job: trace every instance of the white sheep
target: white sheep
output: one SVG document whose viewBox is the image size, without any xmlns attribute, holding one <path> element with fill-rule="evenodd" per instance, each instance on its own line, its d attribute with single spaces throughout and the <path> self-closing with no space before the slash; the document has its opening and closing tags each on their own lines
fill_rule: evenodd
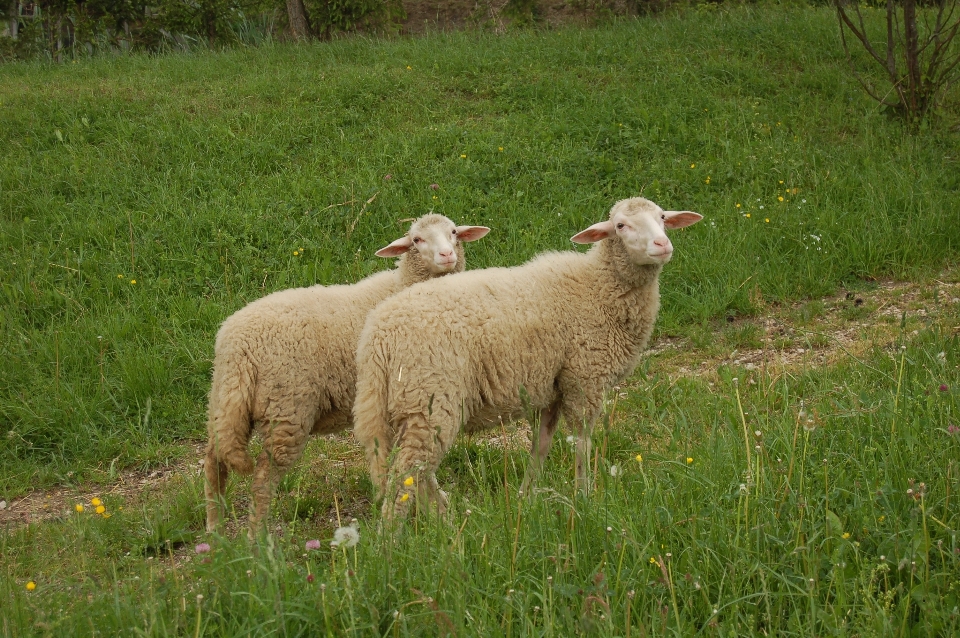
<svg viewBox="0 0 960 638">
<path fill-rule="evenodd" d="M 539 412 L 539 432 L 535 430 L 531 461 L 521 490 L 527 489 L 547 454 L 560 415 L 577 433 L 576 477 L 581 490 L 589 490 L 590 429 L 601 410 L 604 391 L 631 373 L 648 342 L 659 307 L 658 276 L 674 250 L 663 229 L 685 228 L 703 218 L 695 212 L 666 212 L 649 200 L 633 197 L 616 203 L 608 219 L 573 236 L 575 243 L 597 243 L 588 253 L 546 253 L 521 266 L 469 272 L 450 280 L 436 279 L 396 294 L 370 313 L 360 338 L 357 354 L 358 385 L 354 410 L 355 435 L 365 449 L 372 480 L 384 496 L 384 518 L 403 515 L 417 497 L 446 506 L 433 472 L 461 429 L 469 433 L 523 414 L 525 404 Z M 386 465 L 393 454 L 388 480 Z"/>
<path fill-rule="evenodd" d="M 273 293 L 244 307 L 228 318 L 217 333 L 208 415 L 208 442 L 204 464 L 208 532 L 217 527 L 229 470 L 247 474 L 254 470 L 250 533 L 266 518 L 279 479 L 300 457 L 310 434 L 330 434 L 349 428 L 355 389 L 355 348 L 367 313 L 384 299 L 408 286 L 465 269 L 462 243 L 481 239 L 490 229 L 480 226 L 457 226 L 443 215 L 427 214 L 414 222 L 405 236 L 375 253 L 382 257 L 400 257 L 397 268 L 370 276 L 355 284 L 298 288 Z M 254 426 L 263 439 L 263 450 L 254 464 L 246 449 Z"/>
</svg>

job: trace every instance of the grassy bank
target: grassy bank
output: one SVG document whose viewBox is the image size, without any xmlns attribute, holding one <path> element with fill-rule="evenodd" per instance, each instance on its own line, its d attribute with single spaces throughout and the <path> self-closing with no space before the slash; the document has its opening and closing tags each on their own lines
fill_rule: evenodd
<svg viewBox="0 0 960 638">
<path fill-rule="evenodd" d="M 349 282 L 388 265 L 371 253 L 401 232 L 400 220 L 434 209 L 466 223 L 489 224 L 496 232 L 469 252 L 471 267 L 517 264 L 544 249 L 569 249 L 568 236 L 602 218 L 615 200 L 641 192 L 666 207 L 698 210 L 708 220 L 677 237 L 678 255 L 664 276 L 661 330 L 674 333 L 723 315 L 751 314 L 758 301 L 821 295 L 858 278 L 923 272 L 956 258 L 959 135 L 941 129 L 911 137 L 867 100 L 846 72 L 830 10 L 743 10 L 630 21 L 598 29 L 515 33 L 502 36 L 470 33 L 381 42 L 360 39 L 307 46 L 280 46 L 189 56 L 103 58 L 59 66 L 23 64 L 0 66 L 0 179 L 2 324 L 6 355 L 0 363 L 0 486 L 7 491 L 64 480 L 91 467 L 162 461 L 174 439 L 201 434 L 213 336 L 221 320 L 247 302 L 275 289 L 315 283 Z"/>
<path fill-rule="evenodd" d="M 698 352 L 725 352 L 730 361 L 698 376 L 659 373 L 652 359 L 609 401 L 608 426 L 596 430 L 598 490 L 587 500 L 572 493 L 572 448 L 557 441 L 537 495 L 518 501 L 515 491 L 527 462 L 524 450 L 473 440 L 455 445 L 439 474 L 454 501 L 449 520 L 419 519 L 392 538 L 379 536 L 357 450 L 344 440 L 316 442 L 311 459 L 284 481 L 277 507 L 281 533 L 256 545 L 214 536 L 210 552 L 194 553 L 202 532 L 201 483 L 192 470 L 135 498 L 101 493 L 103 512 L 86 496 L 67 518 L 0 531 L 2 635 L 315 633 L 505 635 L 951 635 L 958 625 L 957 475 L 960 449 L 958 309 L 931 275 L 958 258 L 960 135 L 941 124 L 911 136 L 868 101 L 848 74 L 829 10 L 738 8 L 576 29 L 267 47 L 191 56 L 101 58 L 60 66 L 21 64 L 0 66 L 0 437 L 0 498 L 8 500 L 35 487 L 114 485 L 121 468 L 154 468 L 186 453 L 182 440 L 202 437 L 214 333 L 227 314 L 270 291 L 304 284 L 349 282 L 389 265 L 372 252 L 402 232 L 402 220 L 431 210 L 495 231 L 468 249 L 469 267 L 516 264 L 545 249 L 569 249 L 569 236 L 602 218 L 615 200 L 642 193 L 667 208 L 697 210 L 706 220 L 674 236 L 677 254 L 663 274 L 660 336 L 685 335 Z M 884 277 L 924 277 L 931 282 L 918 306 L 890 318 L 897 341 L 831 362 L 772 369 L 740 365 L 732 355 L 746 348 L 822 347 L 830 337 L 774 338 L 742 319 L 785 301 L 812 298 Z M 337 511 L 360 519 L 361 544 L 346 551 L 328 549 Z M 853 325 L 868 312 L 851 302 L 843 317 Z M 798 310 L 799 320 L 825 312 L 816 300 Z M 243 517 L 242 484 L 230 496 Z M 322 550 L 304 550 L 309 539 L 322 539 Z"/>
</svg>

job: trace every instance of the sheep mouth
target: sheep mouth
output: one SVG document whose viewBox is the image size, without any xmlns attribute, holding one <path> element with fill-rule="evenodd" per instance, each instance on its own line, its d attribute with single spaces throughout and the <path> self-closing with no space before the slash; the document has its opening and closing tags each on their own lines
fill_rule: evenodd
<svg viewBox="0 0 960 638">
<path fill-rule="evenodd" d="M 659 252 L 648 252 L 648 257 L 664 261 L 669 260 L 672 256 L 674 250 L 663 250 Z"/>
<path fill-rule="evenodd" d="M 453 269 L 456 265 L 456 259 L 448 260 L 436 262 L 437 267 L 444 270 L 448 270 Z"/>
</svg>

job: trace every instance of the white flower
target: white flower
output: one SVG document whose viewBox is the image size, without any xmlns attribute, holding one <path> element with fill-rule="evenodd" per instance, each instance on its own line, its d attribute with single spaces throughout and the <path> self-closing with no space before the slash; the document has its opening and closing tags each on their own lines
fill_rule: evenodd
<svg viewBox="0 0 960 638">
<path fill-rule="evenodd" d="M 568 435 L 566 438 L 566 442 L 571 445 L 575 445 L 576 443 L 576 437 L 572 435 Z"/>
<path fill-rule="evenodd" d="M 354 547 L 360 541 L 360 536 L 357 525 L 352 522 L 350 526 L 337 528 L 334 533 L 334 539 L 331 543 L 331 546 L 336 547 L 342 546 L 347 548 Z"/>
<path fill-rule="evenodd" d="M 621 468 L 617 465 L 611 465 L 610 470 L 609 468 L 610 475 L 611 477 L 615 477 L 619 476 L 621 472 Z"/>
</svg>

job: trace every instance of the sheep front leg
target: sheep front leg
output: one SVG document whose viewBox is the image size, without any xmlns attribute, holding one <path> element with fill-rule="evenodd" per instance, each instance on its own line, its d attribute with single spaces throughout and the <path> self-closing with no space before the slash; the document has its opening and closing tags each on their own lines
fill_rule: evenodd
<svg viewBox="0 0 960 638">
<path fill-rule="evenodd" d="M 540 471 L 552 445 L 553 437 L 559 420 L 560 410 L 560 402 L 556 402 L 541 410 L 539 416 L 539 428 L 533 431 L 533 438 L 531 450 L 531 458 L 520 489 L 520 494 L 529 494 L 529 488 L 539 475 Z"/>
<path fill-rule="evenodd" d="M 563 407 L 564 417 L 569 425 L 576 428 L 577 435 L 576 446 L 576 482 L 581 492 L 585 495 L 592 493 L 592 484 L 593 474 L 590 468 L 592 440 L 592 427 L 600 410 L 599 403 L 596 407 L 590 406 L 585 409 L 581 406 Z"/>
<path fill-rule="evenodd" d="M 217 458 L 212 442 L 207 448 L 204 463 L 204 469 L 205 479 L 204 483 L 206 502 L 206 528 L 208 532 L 214 532 L 220 522 L 221 516 L 221 510 L 225 505 L 225 493 L 229 471 L 228 465 Z"/>
</svg>

